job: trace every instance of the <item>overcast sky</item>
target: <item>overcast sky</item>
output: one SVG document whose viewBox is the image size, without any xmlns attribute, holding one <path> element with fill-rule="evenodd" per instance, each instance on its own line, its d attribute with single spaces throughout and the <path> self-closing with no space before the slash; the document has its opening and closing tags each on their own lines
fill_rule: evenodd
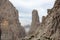
<svg viewBox="0 0 60 40">
<path fill-rule="evenodd" d="M 31 24 L 31 19 L 32 21 L 31 17 L 32 18 L 31 14 L 32 16 L 32 11 L 33 9 L 37 9 L 38 11 L 39 16 L 40 18 L 40 22 L 43 15 L 46 16 L 47 14 L 47 9 L 51 9 L 53 7 L 55 0 L 10 0 L 12 3 L 16 8 L 19 12 L 19 19 L 21 23 L 21 25 L 24 25 L 22 26 L 26 25 Z"/>
</svg>

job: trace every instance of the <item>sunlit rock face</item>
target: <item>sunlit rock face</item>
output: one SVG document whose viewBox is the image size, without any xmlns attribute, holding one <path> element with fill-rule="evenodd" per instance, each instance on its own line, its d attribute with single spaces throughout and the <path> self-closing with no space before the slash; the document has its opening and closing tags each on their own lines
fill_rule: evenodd
<svg viewBox="0 0 60 40">
<path fill-rule="evenodd" d="M 48 15 L 45 17 L 44 15 L 42 19 L 42 23 L 40 23 L 40 27 L 38 28 L 38 30 L 35 30 L 35 32 L 34 35 L 31 35 L 32 36 L 26 37 L 25 39 L 27 40 L 60 40 L 60 0 L 56 0 L 55 4 L 54 4 L 54 7 L 52 9 L 49 9 L 47 10 L 48 11 Z M 34 29 L 34 28 L 33 29 Z M 36 32 L 37 31 L 37 32 Z"/>
<path fill-rule="evenodd" d="M 40 24 L 39 20 L 38 11 L 37 10 L 33 10 L 32 13 L 32 20 L 31 27 L 29 33 L 30 34 L 34 34 L 35 33 L 35 29 L 36 31 L 37 29 Z"/>
<path fill-rule="evenodd" d="M 46 33 L 45 32 L 45 37 L 48 37 L 54 40 L 60 40 L 60 0 L 56 0 L 56 1 L 53 8 L 51 10 L 53 11 L 49 11 L 52 13 L 49 15 L 53 15 L 50 17 L 54 18 L 52 20 L 51 26 L 52 25 L 51 27 L 49 26 Z M 49 29 L 49 27 L 50 27 L 50 28 Z"/>
<path fill-rule="evenodd" d="M 25 32 L 24 28 L 20 25 L 18 18 L 18 12 L 14 6 L 8 1 L 10 0 L 0 0 L 0 22 L 1 34 L 1 40 L 18 40 L 23 37 L 25 37 Z"/>
</svg>

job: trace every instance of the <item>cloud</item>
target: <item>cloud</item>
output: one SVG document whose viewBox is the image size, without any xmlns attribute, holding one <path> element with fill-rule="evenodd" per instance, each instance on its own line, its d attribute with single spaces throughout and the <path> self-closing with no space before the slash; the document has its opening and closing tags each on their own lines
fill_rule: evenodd
<svg viewBox="0 0 60 40">
<path fill-rule="evenodd" d="M 47 3 L 53 3 L 54 0 L 10 0 L 13 4 L 19 6 L 20 5 L 24 7 L 29 7 L 27 8 L 34 6 L 41 5 Z"/>
<path fill-rule="evenodd" d="M 22 26 L 29 25 L 31 23 L 31 19 L 22 18 L 18 19 L 20 20 Z"/>
<path fill-rule="evenodd" d="M 28 13 L 24 14 L 26 13 L 19 13 L 19 18 L 30 19 L 32 18 L 32 14 Z"/>
<path fill-rule="evenodd" d="M 31 14 L 32 16 L 32 11 L 33 9 L 37 9 L 38 11 L 38 12 L 40 19 L 41 22 L 42 16 L 46 16 L 47 14 L 47 9 L 49 9 L 53 7 L 55 0 L 10 0 L 12 4 L 16 7 L 17 10 L 18 8 L 19 14 L 19 19 L 23 26 L 24 25 L 31 24 L 31 16 L 32 18 Z"/>
<path fill-rule="evenodd" d="M 30 13 L 19 13 L 19 19 L 21 23 L 22 26 L 23 24 L 23 26 L 31 23 L 32 18 L 32 14 Z"/>
</svg>

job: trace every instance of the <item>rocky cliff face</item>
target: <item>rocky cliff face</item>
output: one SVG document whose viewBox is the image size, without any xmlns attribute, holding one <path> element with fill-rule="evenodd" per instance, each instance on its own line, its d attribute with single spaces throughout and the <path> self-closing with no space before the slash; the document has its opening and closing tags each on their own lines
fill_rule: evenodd
<svg viewBox="0 0 60 40">
<path fill-rule="evenodd" d="M 40 24 L 38 14 L 39 13 L 35 10 L 33 10 L 32 15 L 32 21 L 31 28 L 29 32 L 29 34 L 32 34 L 30 35 L 25 37 L 25 32 L 24 28 L 20 25 L 18 18 L 18 12 L 14 6 L 7 0 L 0 0 L 0 32 L 1 40 L 21 40 L 20 38 L 26 37 L 23 39 L 22 40 L 60 40 L 60 0 L 56 0 L 56 1 L 53 8 L 51 9 L 46 10 L 48 11 L 48 15 L 46 17 L 44 16 L 42 17 L 42 21 Z"/>
<path fill-rule="evenodd" d="M 27 40 L 60 40 L 60 0 L 56 0 L 56 1 L 53 8 L 52 9 L 48 9 L 48 15 L 45 17 L 44 15 L 42 19 L 42 23 L 40 23 L 40 25 L 37 31 L 36 29 L 34 35 L 32 35 L 29 37 L 24 38 Z M 34 28 L 33 27 L 33 29 L 34 29 Z"/>
<path fill-rule="evenodd" d="M 18 18 L 18 12 L 14 6 L 8 1 L 10 0 L 0 0 L 0 26 L 1 30 L 0 28 L 1 32 L 0 30 L 1 34 L 1 40 L 18 40 L 23 37 L 25 37 L 25 32 L 24 28 L 20 25 Z"/>
<path fill-rule="evenodd" d="M 32 13 L 32 20 L 31 27 L 29 33 L 30 34 L 34 34 L 35 30 L 37 30 L 38 26 L 40 26 L 39 18 L 38 13 L 38 11 L 37 10 L 33 10 Z"/>
</svg>

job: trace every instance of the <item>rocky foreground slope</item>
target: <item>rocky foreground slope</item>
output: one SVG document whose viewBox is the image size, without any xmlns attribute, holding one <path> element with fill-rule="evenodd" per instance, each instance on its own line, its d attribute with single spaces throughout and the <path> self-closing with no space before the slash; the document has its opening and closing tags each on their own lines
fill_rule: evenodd
<svg viewBox="0 0 60 40">
<path fill-rule="evenodd" d="M 26 40 L 60 40 L 60 0 L 56 0 L 56 1 L 53 8 L 51 9 L 46 10 L 48 11 L 48 15 L 45 17 L 44 15 L 42 18 L 42 23 L 40 23 L 40 25 L 37 30 L 35 30 L 34 34 L 29 35 L 31 36 L 27 36 L 23 39 Z M 32 28 L 34 29 L 33 26 Z M 31 31 L 32 31 L 32 30 L 31 29 Z"/>
<path fill-rule="evenodd" d="M 10 0 L 0 0 L 0 36 L 1 40 L 20 40 L 20 38 L 25 37 L 26 33 L 25 35 L 25 30 L 24 29 L 19 22 L 18 17 L 19 19 L 18 14 L 18 12 L 14 6 L 8 1 Z"/>
</svg>

